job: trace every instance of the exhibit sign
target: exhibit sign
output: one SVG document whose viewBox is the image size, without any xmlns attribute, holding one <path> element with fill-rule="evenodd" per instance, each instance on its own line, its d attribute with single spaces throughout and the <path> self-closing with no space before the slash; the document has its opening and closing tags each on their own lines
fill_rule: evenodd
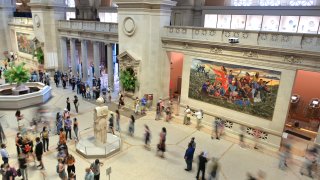
<svg viewBox="0 0 320 180">
<path fill-rule="evenodd" d="M 280 81 L 281 72 L 277 71 L 258 68 L 240 65 L 230 64 L 213 61 L 194 59 L 191 66 L 190 77 L 189 92 L 188 96 L 193 99 L 230 109 L 262 118 L 272 120 Z"/>
</svg>

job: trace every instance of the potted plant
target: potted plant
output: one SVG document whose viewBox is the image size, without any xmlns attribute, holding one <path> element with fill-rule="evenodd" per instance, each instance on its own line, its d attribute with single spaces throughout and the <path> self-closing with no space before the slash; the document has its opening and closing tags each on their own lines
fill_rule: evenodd
<svg viewBox="0 0 320 180">
<path fill-rule="evenodd" d="M 44 55 L 43 51 L 41 47 L 37 47 L 34 52 L 33 57 L 36 57 L 38 61 L 39 64 L 43 65 L 44 63 Z"/>
<path fill-rule="evenodd" d="M 6 82 L 11 83 L 9 84 L 16 83 L 16 87 L 12 89 L 18 91 L 24 90 L 28 90 L 29 89 L 22 84 L 26 83 L 30 78 L 30 74 L 29 71 L 25 68 L 24 67 L 25 63 L 22 63 L 18 65 L 14 65 L 13 63 L 10 63 L 10 68 L 5 71 L 4 74 L 4 75 Z"/>
<path fill-rule="evenodd" d="M 134 93 L 136 88 L 138 85 L 138 81 L 136 76 L 135 75 L 133 70 L 131 69 L 133 68 L 129 68 L 120 72 L 120 80 L 123 90 L 126 91 Z"/>
</svg>

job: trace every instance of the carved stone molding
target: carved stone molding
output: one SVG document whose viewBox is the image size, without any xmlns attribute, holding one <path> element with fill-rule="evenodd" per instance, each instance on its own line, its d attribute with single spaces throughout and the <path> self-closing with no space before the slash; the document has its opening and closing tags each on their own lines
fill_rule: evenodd
<svg viewBox="0 0 320 180">
<path fill-rule="evenodd" d="M 243 56 L 249 57 L 253 57 L 258 58 L 258 53 L 256 52 L 249 51 L 245 51 L 244 53 L 243 51 Z"/>
<path fill-rule="evenodd" d="M 290 38 L 290 36 L 284 35 L 282 35 L 281 41 L 284 42 L 289 42 Z"/>
<path fill-rule="evenodd" d="M 232 35 L 231 34 L 230 32 L 224 32 L 224 36 L 228 38 Z"/>
<path fill-rule="evenodd" d="M 123 22 L 123 29 L 124 33 L 128 36 L 130 36 L 134 35 L 134 34 L 136 30 L 136 25 L 134 20 L 130 17 L 126 17 Z"/>
<path fill-rule="evenodd" d="M 188 30 L 183 28 L 182 30 L 182 34 L 186 34 L 187 31 Z"/>
<path fill-rule="evenodd" d="M 283 61 L 288 63 L 295 64 L 301 64 L 302 62 L 302 58 L 301 57 L 291 56 L 284 56 L 284 57 Z"/>
<path fill-rule="evenodd" d="M 267 140 L 268 138 L 268 134 L 265 132 L 258 129 L 254 129 L 254 128 L 247 127 L 246 131 L 248 135 L 250 135 L 256 138 L 258 138 L 263 140 Z"/>
<path fill-rule="evenodd" d="M 184 43 L 184 44 L 183 48 L 186 49 L 190 49 L 191 48 L 188 43 Z"/>
<path fill-rule="evenodd" d="M 220 48 L 215 48 L 217 47 L 214 48 L 213 46 L 211 49 L 210 47 L 210 52 L 216 54 L 222 54 L 222 49 Z"/>
<path fill-rule="evenodd" d="M 202 30 L 202 35 L 206 35 L 207 34 L 207 30 Z"/>
<path fill-rule="evenodd" d="M 234 32 L 234 37 L 238 38 L 240 35 L 240 33 L 238 32 Z"/>
<path fill-rule="evenodd" d="M 242 38 L 245 39 L 247 39 L 249 35 L 248 33 L 244 33 L 243 31 L 242 36 Z"/>
<path fill-rule="evenodd" d="M 117 57 L 119 61 L 120 70 L 122 71 L 127 69 L 128 68 L 132 68 L 137 78 L 139 76 L 137 76 L 139 72 L 140 62 L 140 60 L 139 60 L 132 55 L 132 54 L 127 51 L 126 51 L 122 53 L 117 56 Z"/>
<path fill-rule="evenodd" d="M 278 35 L 271 35 L 271 41 L 278 41 Z"/>
<path fill-rule="evenodd" d="M 217 33 L 213 30 L 210 30 L 209 35 L 211 36 L 213 36 Z"/>
<path fill-rule="evenodd" d="M 266 33 L 262 33 L 261 35 L 260 33 L 260 39 L 265 41 L 266 39 L 267 41 L 268 35 Z"/>
</svg>

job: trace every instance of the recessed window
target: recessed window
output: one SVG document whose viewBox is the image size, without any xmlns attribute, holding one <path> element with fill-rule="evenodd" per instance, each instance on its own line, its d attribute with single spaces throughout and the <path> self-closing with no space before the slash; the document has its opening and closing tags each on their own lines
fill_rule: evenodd
<svg viewBox="0 0 320 180">
<path fill-rule="evenodd" d="M 99 13 L 100 22 L 108 22 L 117 23 L 117 19 L 118 19 L 117 13 L 110 13 L 102 12 L 104 13 Z"/>
<path fill-rule="evenodd" d="M 217 26 L 217 15 L 215 14 L 206 14 L 205 16 L 204 27 L 209 28 L 216 28 Z"/>
</svg>

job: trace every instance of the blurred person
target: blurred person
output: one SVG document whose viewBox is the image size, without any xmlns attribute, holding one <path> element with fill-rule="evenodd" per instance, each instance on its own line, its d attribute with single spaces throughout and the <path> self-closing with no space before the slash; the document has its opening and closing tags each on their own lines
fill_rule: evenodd
<svg viewBox="0 0 320 180">
<path fill-rule="evenodd" d="M 202 173 L 202 180 L 206 179 L 205 178 L 205 174 L 206 164 L 208 161 L 206 155 L 207 157 L 207 153 L 205 152 L 201 152 L 199 156 L 198 157 L 198 169 L 196 179 L 199 179 L 200 170 Z"/>
<path fill-rule="evenodd" d="M 62 116 L 60 113 L 61 112 L 57 112 L 56 117 L 56 129 L 58 136 L 60 133 L 60 129 L 61 129 L 63 125 Z"/>
<path fill-rule="evenodd" d="M 99 180 L 100 178 L 100 166 L 103 166 L 103 163 L 100 162 L 99 159 L 97 159 L 91 164 L 90 168 L 94 174 L 94 180 Z"/>
<path fill-rule="evenodd" d="M 56 172 L 57 172 L 60 179 L 63 180 L 67 180 L 67 175 L 65 171 L 65 165 L 63 159 L 58 159 L 58 165 L 56 167 Z"/>
<path fill-rule="evenodd" d="M 120 109 L 125 106 L 124 100 L 124 96 L 120 93 L 119 101 L 118 108 L 119 109 Z"/>
<path fill-rule="evenodd" d="M 160 106 L 160 102 L 157 102 L 156 107 L 156 115 L 155 120 L 160 120 L 161 116 L 160 118 L 161 111 L 160 113 L 161 109 Z"/>
<path fill-rule="evenodd" d="M 134 129 L 135 119 L 133 115 L 132 114 L 130 118 L 129 131 L 129 135 L 133 136 L 134 135 L 134 131 L 135 127 Z"/>
<path fill-rule="evenodd" d="M 194 156 L 195 149 L 192 145 L 192 143 L 190 143 L 189 142 L 188 147 L 185 153 L 184 158 L 186 162 L 187 166 L 188 167 L 184 170 L 188 171 L 191 171 L 192 169 L 193 156 Z"/>
<path fill-rule="evenodd" d="M 85 176 L 85 180 L 94 180 L 94 174 L 90 168 L 86 168 L 85 171 L 86 171 Z"/>
<path fill-rule="evenodd" d="M 87 83 L 86 88 L 86 97 L 87 99 L 91 99 L 91 90 L 89 85 Z"/>
<path fill-rule="evenodd" d="M 165 109 L 166 117 L 166 122 L 169 122 L 171 119 L 171 112 L 172 114 L 171 110 L 171 106 L 167 106 Z"/>
<path fill-rule="evenodd" d="M 162 112 L 164 111 L 164 100 L 163 102 L 162 98 L 159 99 L 160 107 L 160 116 L 162 119 L 163 114 L 162 116 Z"/>
<path fill-rule="evenodd" d="M 109 129 L 112 133 L 113 135 L 114 133 L 114 117 L 113 113 L 110 114 L 109 123 Z"/>
<path fill-rule="evenodd" d="M 24 127 L 24 122 L 23 121 L 24 115 L 20 113 L 22 112 L 18 109 L 15 114 L 16 120 L 17 118 L 18 126 L 18 130 L 21 132 Z"/>
<path fill-rule="evenodd" d="M 72 122 L 70 118 L 70 116 L 68 116 L 66 120 L 64 122 L 64 127 L 66 134 L 66 139 L 68 136 L 69 133 L 69 139 L 72 140 L 71 133 Z"/>
<path fill-rule="evenodd" d="M 3 129 L 1 122 L 0 124 L 0 144 L 4 143 L 5 141 L 6 143 L 6 136 Z"/>
<path fill-rule="evenodd" d="M 75 91 L 76 81 L 76 80 L 74 76 L 74 74 L 71 79 L 71 84 L 73 93 Z"/>
<path fill-rule="evenodd" d="M 307 171 L 307 176 L 310 176 L 308 177 L 313 178 L 312 172 L 313 164 L 314 163 L 316 162 L 316 154 L 313 152 L 309 150 L 307 150 L 305 157 L 304 163 L 303 164 L 300 170 L 300 174 L 303 175 L 305 175 L 305 171 Z"/>
<path fill-rule="evenodd" d="M 121 128 L 120 127 L 120 114 L 119 110 L 116 110 L 116 131 L 120 132 Z"/>
<path fill-rule="evenodd" d="M 7 180 L 14 180 L 17 175 L 17 173 L 16 169 L 12 166 L 11 166 L 8 164 L 4 164 L 5 178 Z"/>
<path fill-rule="evenodd" d="M 5 144 L 1 144 L 1 147 L 0 152 L 2 157 L 3 163 L 4 164 L 8 164 L 9 158 L 9 153 L 7 152 L 6 145 Z"/>
<path fill-rule="evenodd" d="M 195 115 L 197 120 L 197 124 L 196 128 L 199 130 L 201 126 L 201 121 L 203 118 L 203 112 L 200 108 L 198 111 L 193 114 Z"/>
<path fill-rule="evenodd" d="M 28 180 L 28 176 L 27 165 L 26 155 L 24 153 L 20 153 L 18 157 L 19 168 L 21 173 L 22 179 L 24 180 Z"/>
<path fill-rule="evenodd" d="M 63 114 L 63 118 L 64 120 L 68 118 L 67 117 L 71 116 L 70 115 L 70 113 L 67 108 L 65 108 Z"/>
<path fill-rule="evenodd" d="M 73 156 L 69 153 L 66 158 L 67 168 L 68 175 L 69 179 L 72 171 L 74 173 L 76 172 L 75 169 L 75 160 L 74 156 Z"/>
<path fill-rule="evenodd" d="M 145 115 L 146 114 L 146 110 L 147 100 L 146 96 L 143 96 L 142 100 L 141 98 L 141 115 Z"/>
<path fill-rule="evenodd" d="M 40 134 L 41 139 L 42 137 L 43 147 L 44 152 L 49 151 L 48 149 L 49 145 L 49 132 L 46 128 L 46 126 L 44 126 L 42 132 Z"/>
<path fill-rule="evenodd" d="M 135 101 L 135 106 L 134 104 L 135 109 L 134 112 L 135 114 L 139 114 L 140 104 L 140 100 L 139 99 Z"/>
<path fill-rule="evenodd" d="M 285 170 L 286 167 L 288 167 L 287 162 L 287 161 L 290 157 L 291 153 L 291 145 L 288 143 L 287 142 L 284 146 L 284 148 L 283 152 L 280 152 L 280 156 L 279 167 L 281 170 Z"/>
<path fill-rule="evenodd" d="M 16 145 L 17 154 L 18 156 L 21 152 L 22 145 L 23 143 L 23 139 L 21 133 L 18 132 L 15 139 Z"/>
<path fill-rule="evenodd" d="M 60 129 L 59 138 L 59 145 L 67 144 L 66 143 L 66 134 L 63 129 L 63 128 Z"/>
<path fill-rule="evenodd" d="M 160 138 L 158 146 L 157 144 L 158 151 L 157 149 L 157 153 L 161 152 L 160 157 L 164 158 L 164 153 L 166 150 L 166 146 L 165 141 L 166 143 L 166 138 L 167 132 L 165 127 L 163 127 L 161 132 L 160 134 Z"/>
<path fill-rule="evenodd" d="M 254 149 L 259 149 L 259 141 L 261 136 L 261 132 L 259 127 L 256 127 L 254 131 L 254 140 L 255 144 L 254 145 Z"/>
<path fill-rule="evenodd" d="M 189 125 L 190 123 L 191 114 L 191 110 L 188 105 L 187 105 L 184 112 L 184 123 L 185 125 Z"/>
<path fill-rule="evenodd" d="M 6 172 L 4 168 L 5 164 L 1 164 L 0 169 L 0 173 L 2 176 L 2 180 L 6 180 L 5 174 Z"/>
<path fill-rule="evenodd" d="M 245 148 L 244 135 L 245 131 L 245 127 L 241 125 L 240 129 L 241 131 L 239 135 L 239 143 L 240 147 Z"/>
<path fill-rule="evenodd" d="M 192 137 L 189 143 L 189 145 L 190 143 L 195 150 L 196 146 L 195 137 Z"/>
<path fill-rule="evenodd" d="M 144 125 L 145 129 L 144 139 L 145 137 L 144 141 L 145 139 L 145 148 L 150 149 L 150 144 L 151 132 L 148 126 L 146 125 Z"/>
<path fill-rule="evenodd" d="M 218 173 L 220 168 L 220 164 L 218 163 L 218 159 L 214 158 L 212 158 L 212 161 L 209 167 L 209 176 L 208 180 L 218 180 L 219 175 Z"/>
<path fill-rule="evenodd" d="M 213 123 L 214 128 L 212 129 L 214 129 L 215 137 L 217 140 L 220 140 L 219 130 L 220 124 L 219 126 L 220 123 L 219 118 L 216 117 Z M 213 139 L 214 138 L 213 135 L 213 130 L 212 133 L 211 138 Z"/>
<path fill-rule="evenodd" d="M 76 180 L 76 174 L 73 172 L 71 172 L 69 176 L 69 180 Z"/>
<path fill-rule="evenodd" d="M 77 96 L 75 94 L 73 102 L 75 107 L 76 113 L 78 113 L 79 101 Z"/>
<path fill-rule="evenodd" d="M 40 164 L 36 167 L 40 167 L 40 169 L 44 169 L 43 161 L 42 160 L 43 150 L 44 148 L 42 142 L 40 141 L 40 137 L 37 137 L 36 140 L 36 144 L 35 153 L 37 158 L 37 162 L 38 160 Z"/>
<path fill-rule="evenodd" d="M 67 97 L 66 102 L 67 106 L 66 107 L 69 112 L 71 111 L 71 107 L 69 97 Z"/>
<path fill-rule="evenodd" d="M 76 117 L 75 119 L 74 117 L 73 122 L 73 129 L 77 140 L 79 140 L 78 137 L 78 131 L 79 127 L 78 126 L 79 124 Z"/>
</svg>

